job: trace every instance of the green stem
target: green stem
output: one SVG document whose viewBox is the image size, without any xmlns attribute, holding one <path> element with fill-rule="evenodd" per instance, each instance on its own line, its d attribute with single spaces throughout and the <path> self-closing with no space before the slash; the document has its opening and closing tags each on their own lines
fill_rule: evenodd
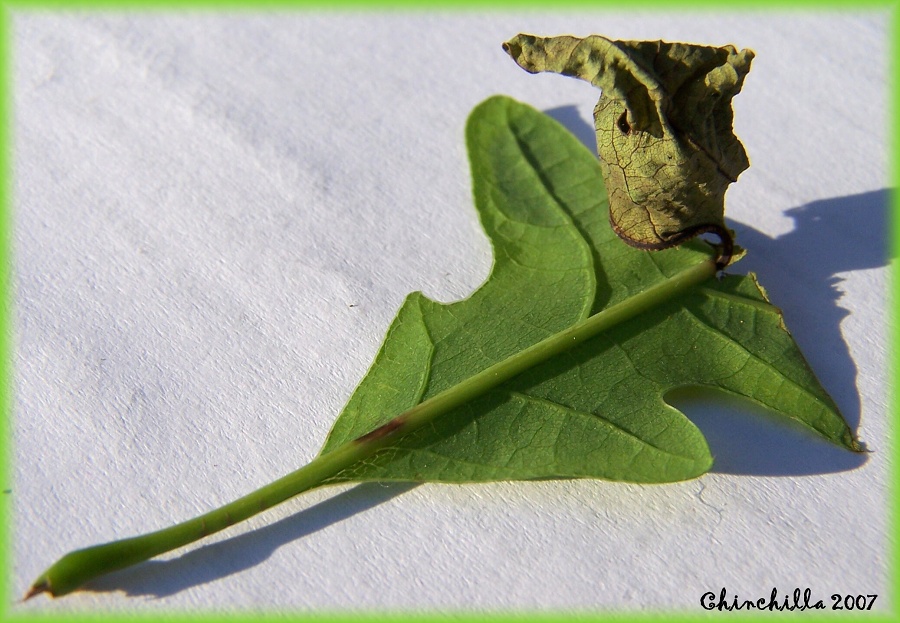
<svg viewBox="0 0 900 623">
<path fill-rule="evenodd" d="M 397 438 L 474 399 L 530 368 L 551 358 L 593 337 L 615 325 L 632 318 L 669 300 L 715 275 L 717 271 L 716 261 L 709 259 L 686 270 L 525 349 L 411 408 L 375 430 L 320 456 L 301 468 L 235 501 L 195 518 L 155 532 L 74 551 L 64 556 L 44 572 L 34 583 L 25 599 L 45 591 L 56 597 L 71 592 L 97 576 L 141 562 L 201 539 L 322 484 L 351 465 L 365 459 Z"/>
</svg>

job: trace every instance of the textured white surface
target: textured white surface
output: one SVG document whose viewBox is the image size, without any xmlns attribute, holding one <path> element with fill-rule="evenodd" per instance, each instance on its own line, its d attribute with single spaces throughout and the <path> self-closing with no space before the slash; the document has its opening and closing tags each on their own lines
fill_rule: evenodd
<svg viewBox="0 0 900 623">
<path fill-rule="evenodd" d="M 706 590 L 755 598 L 806 587 L 830 605 L 830 594 L 879 594 L 876 609 L 888 607 L 886 497 L 890 445 L 886 400 L 886 84 L 888 77 L 887 15 L 590 13 L 164 13 L 145 14 L 16 13 L 13 18 L 14 86 L 15 449 L 13 589 L 17 598 L 44 567 L 71 549 L 164 527 L 245 493 L 313 458 L 342 405 L 367 368 L 400 301 L 412 289 L 447 302 L 468 295 L 486 276 L 492 259 L 472 206 L 462 130 L 469 110 L 491 94 L 504 93 L 550 112 L 588 143 L 596 91 L 580 81 L 522 72 L 501 52 L 500 43 L 518 32 L 693 41 L 753 48 L 758 54 L 737 105 L 736 129 L 753 163 L 728 195 L 728 216 L 749 256 L 734 271 L 756 270 L 819 376 L 874 453 L 855 457 L 741 404 L 682 397 L 677 402 L 706 433 L 718 462 L 713 472 L 696 481 L 660 487 L 581 481 L 477 485 L 363 486 L 312 492 L 190 548 L 95 582 L 90 589 L 59 600 L 34 599 L 16 610 L 273 609 L 637 609 L 697 611 Z"/>
</svg>

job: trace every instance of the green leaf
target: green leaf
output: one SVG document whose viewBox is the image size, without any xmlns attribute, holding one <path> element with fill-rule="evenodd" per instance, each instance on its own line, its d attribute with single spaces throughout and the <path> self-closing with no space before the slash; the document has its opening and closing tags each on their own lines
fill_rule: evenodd
<svg viewBox="0 0 900 623">
<path fill-rule="evenodd" d="M 68 594 L 93 578 L 182 547 L 313 488 L 335 482 L 379 480 L 464 482 L 548 478 L 591 477 L 642 482 L 679 481 L 703 474 L 713 460 L 700 430 L 664 400 L 668 391 L 688 386 L 712 387 L 746 397 L 798 421 L 835 443 L 858 451 L 853 434 L 811 372 L 775 309 L 751 276 L 713 280 L 718 265 L 709 248 L 698 242 L 651 254 L 623 245 L 606 223 L 607 208 L 599 164 L 590 153 L 554 121 L 531 108 L 504 97 L 493 97 L 474 109 L 467 127 L 476 206 L 495 253 L 491 277 L 468 300 L 442 306 L 417 292 L 406 299 L 374 363 L 335 424 L 320 455 L 310 463 L 224 506 L 161 530 L 69 552 L 38 576 L 25 597 Z"/>
<path fill-rule="evenodd" d="M 857 450 L 851 431 L 813 375 L 786 329 L 779 311 L 770 304 L 752 277 L 729 276 L 641 315 L 545 363 L 390 444 L 365 461 L 343 470 L 328 481 L 395 480 L 459 482 L 574 477 L 590 477 L 643 482 L 673 481 L 696 477 L 709 469 L 713 460 L 700 430 L 663 399 L 670 390 L 691 386 L 711 387 L 744 396 L 804 424 L 834 442 Z M 467 300 L 443 306 L 418 293 L 408 296 L 371 368 L 335 424 L 323 448 L 323 454 L 374 429 L 423 400 L 596 311 L 622 301 L 709 257 L 711 251 L 700 243 L 651 254 L 622 245 L 608 226 L 601 171 L 594 157 L 553 119 L 508 98 L 495 96 L 474 109 L 467 127 L 476 206 L 495 253 L 495 265 L 486 283 Z"/>
<path fill-rule="evenodd" d="M 586 80 L 603 91 L 594 110 L 598 149 L 611 203 L 610 219 L 615 230 L 628 244 L 649 250 L 672 247 L 701 232 L 710 230 L 729 237 L 724 222 L 724 195 L 727 188 L 750 165 L 743 147 L 732 131 L 731 98 L 739 92 L 753 57 L 753 51 L 657 41 L 612 41 L 596 34 L 582 39 L 569 36 L 548 37 L 520 34 L 504 44 L 504 49 L 526 72 L 553 72 Z"/>
</svg>

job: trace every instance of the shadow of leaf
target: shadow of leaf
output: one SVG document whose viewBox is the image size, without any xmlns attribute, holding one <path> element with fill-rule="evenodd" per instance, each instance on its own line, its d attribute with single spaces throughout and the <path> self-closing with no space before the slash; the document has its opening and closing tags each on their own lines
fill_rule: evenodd
<svg viewBox="0 0 900 623">
<path fill-rule="evenodd" d="M 887 218 L 890 190 L 882 190 L 818 201 L 786 211 L 795 220 L 795 228 L 789 233 L 773 238 L 747 225 L 730 221 L 739 244 L 748 249 L 748 255 L 740 264 L 741 272 L 756 272 L 772 303 L 784 311 L 785 322 L 820 381 L 838 405 L 851 428 L 858 427 L 861 417 L 861 401 L 857 385 L 858 370 L 841 330 L 841 322 L 851 313 L 840 305 L 842 273 L 885 267 L 888 261 Z M 676 405 L 695 422 L 707 438 L 716 460 L 713 472 L 764 475 L 801 475 L 854 469 L 865 462 L 865 455 L 852 455 L 779 425 L 772 426 L 751 414 L 760 412 L 745 402 L 729 401 L 717 396 L 707 396 L 702 403 L 694 397 L 674 397 Z M 873 299 L 884 304 L 886 292 L 874 293 Z M 877 441 L 866 446 L 871 450 L 878 450 Z"/>
<path fill-rule="evenodd" d="M 561 124 L 593 153 L 597 152 L 596 133 L 594 127 L 582 118 L 577 107 L 573 105 L 566 105 L 542 111 Z"/>
<path fill-rule="evenodd" d="M 706 437 L 714 458 L 713 473 L 761 476 L 804 476 L 854 470 L 869 460 L 865 453 L 853 453 L 811 433 L 805 426 L 776 415 L 749 400 L 706 388 L 693 388 L 670 392 L 665 400 L 687 415 Z"/>
<path fill-rule="evenodd" d="M 792 232 L 773 238 L 745 224 L 729 221 L 737 242 L 749 252 L 736 268 L 739 273 L 756 272 L 771 301 L 784 312 L 785 322 L 824 387 L 835 400 L 849 424 L 855 429 L 861 420 L 861 404 L 856 382 L 857 368 L 841 332 L 841 323 L 850 312 L 840 305 L 842 273 L 886 266 L 889 254 L 887 215 L 890 202 L 890 189 L 811 202 L 785 211 L 796 222 Z M 865 462 L 865 455 L 853 455 L 769 415 L 751 403 L 711 392 L 673 393 L 666 399 L 689 416 L 705 435 L 716 459 L 713 471 L 723 473 L 766 475 L 804 475 L 853 469 Z M 576 106 L 571 105 L 545 110 L 593 151 L 595 129 L 583 119 Z M 876 300 L 884 301 L 884 293 L 877 293 Z"/>
<path fill-rule="evenodd" d="M 841 322 L 851 313 L 840 305 L 842 294 L 840 287 L 843 273 L 885 267 L 888 261 L 887 218 L 890 190 L 881 190 L 818 201 L 785 211 L 796 222 L 792 232 L 773 238 L 742 223 L 730 223 L 740 244 L 748 249 L 748 255 L 741 263 L 742 270 L 755 272 L 766 289 L 772 302 L 784 312 L 786 324 L 824 385 L 835 400 L 852 426 L 859 425 L 860 403 L 856 387 L 856 366 L 841 333 Z M 876 292 L 871 299 L 884 305 L 887 292 Z"/>
<path fill-rule="evenodd" d="M 856 385 L 857 370 L 839 326 L 849 312 L 840 306 L 840 273 L 886 266 L 888 258 L 886 226 L 889 189 L 813 202 L 787 211 L 797 224 L 792 232 L 774 239 L 742 223 L 730 223 L 740 244 L 750 251 L 741 264 L 742 271 L 756 271 L 774 303 L 785 312 L 786 322 L 826 389 L 831 393 L 852 427 L 860 421 L 860 400 Z M 123 591 L 129 595 L 166 596 L 237 573 L 263 562 L 279 547 L 391 500 L 419 485 L 364 483 L 266 527 L 192 550 L 172 560 L 154 560 L 96 579 L 83 589 L 98 592 Z M 692 419 L 704 433 L 716 459 L 713 471 L 721 473 L 775 476 L 818 474 L 853 469 L 865 462 L 865 455 L 853 454 L 817 438 L 799 426 L 790 425 L 746 401 L 708 391 L 680 391 L 666 397 Z M 594 130 L 572 105 L 546 111 L 593 151 Z"/>
</svg>

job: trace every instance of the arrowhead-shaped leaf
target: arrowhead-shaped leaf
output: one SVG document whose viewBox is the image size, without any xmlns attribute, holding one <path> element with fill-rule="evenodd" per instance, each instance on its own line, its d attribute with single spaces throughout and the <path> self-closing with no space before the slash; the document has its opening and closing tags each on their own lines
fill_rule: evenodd
<svg viewBox="0 0 900 623">
<path fill-rule="evenodd" d="M 771 305 L 753 277 L 727 276 L 635 318 L 532 370 L 396 441 L 367 460 L 344 470 L 328 482 L 378 480 L 463 482 L 549 478 L 589 477 L 642 482 L 662 482 L 693 478 L 708 470 L 713 461 L 703 435 L 684 415 L 665 402 L 667 391 L 690 386 L 712 387 L 746 397 L 803 424 L 836 443 L 858 450 L 853 434 L 809 368 L 787 330 L 778 309 Z M 414 292 L 402 306 L 373 365 L 336 422 L 324 446 L 323 454 L 372 430 L 416 404 L 593 313 L 624 300 L 711 255 L 702 242 L 650 254 L 624 245 L 608 227 L 608 210 L 600 168 L 594 156 L 553 119 L 508 98 L 495 96 L 474 109 L 467 126 L 476 207 L 493 247 L 495 261 L 490 277 L 469 299 L 444 306 Z"/>
<path fill-rule="evenodd" d="M 476 107 L 467 126 L 476 207 L 494 250 L 494 267 L 486 283 L 467 300 L 444 306 L 414 292 L 403 304 L 372 367 L 337 420 L 319 457 L 305 466 L 229 504 L 161 531 L 72 551 L 45 570 L 32 585 L 25 599 L 46 592 L 56 596 L 71 592 L 93 578 L 186 545 L 311 488 L 335 482 L 380 480 L 461 482 L 580 477 L 649 482 L 683 480 L 701 475 L 713 462 L 703 435 L 686 417 L 664 401 L 668 391 L 689 386 L 712 387 L 748 397 L 850 449 L 859 449 L 850 430 L 804 361 L 776 310 L 751 276 L 712 280 L 717 264 L 701 243 L 651 254 L 624 245 L 608 226 L 606 201 L 598 163 L 571 135 L 549 117 L 505 97 L 495 97 Z"/>
</svg>

